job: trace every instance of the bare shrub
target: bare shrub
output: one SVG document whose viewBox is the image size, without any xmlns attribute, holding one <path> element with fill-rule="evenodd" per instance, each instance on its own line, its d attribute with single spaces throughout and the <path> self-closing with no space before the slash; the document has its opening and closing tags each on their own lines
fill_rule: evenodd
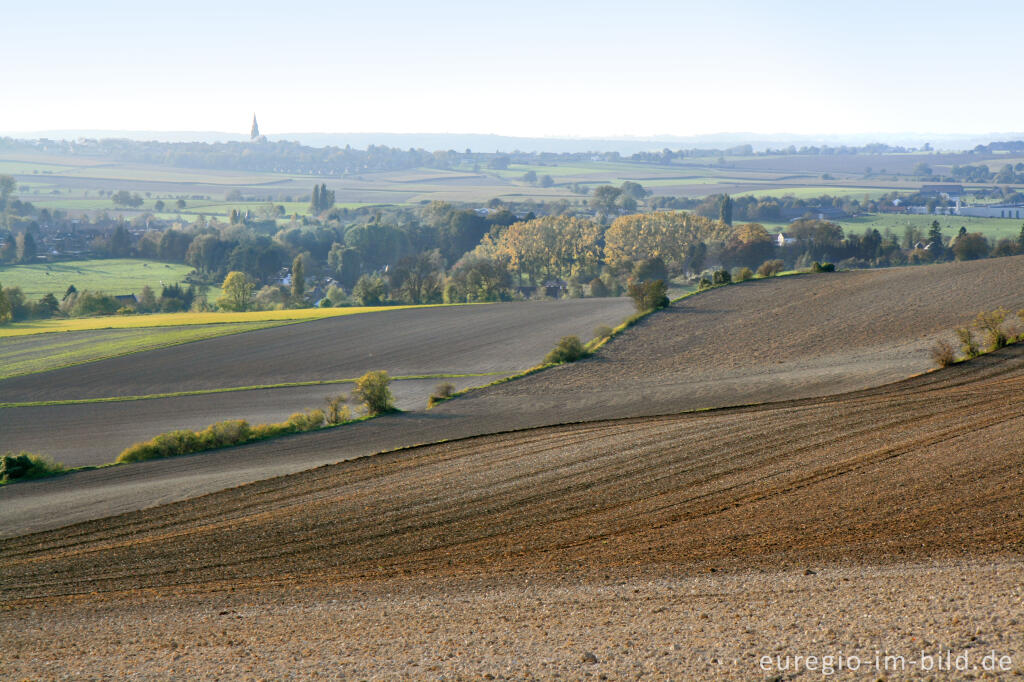
<svg viewBox="0 0 1024 682">
<path fill-rule="evenodd" d="M 732 270 L 732 280 L 735 282 L 743 282 L 751 279 L 755 276 L 753 272 L 749 267 L 737 267 Z"/>
<path fill-rule="evenodd" d="M 975 321 L 975 326 L 986 335 L 989 343 L 988 350 L 991 351 L 997 350 L 1006 346 L 1008 342 L 1008 338 L 1006 333 L 1002 326 L 1009 312 L 1003 308 L 979 313 Z"/>
<path fill-rule="evenodd" d="M 233 445 L 247 441 L 251 435 L 250 425 L 245 420 L 228 420 L 213 424 L 198 433 L 199 440 L 198 449 L 213 449 Z"/>
<path fill-rule="evenodd" d="M 450 399 L 455 392 L 455 386 L 449 382 L 445 382 L 436 386 L 432 395 L 428 399 L 428 408 L 446 400 Z"/>
<path fill-rule="evenodd" d="M 978 344 L 971 329 L 967 327 L 960 327 L 955 330 L 961 344 L 961 350 L 965 357 L 969 359 L 976 358 L 980 353 L 980 349 Z"/>
<path fill-rule="evenodd" d="M 781 259 L 767 260 L 759 266 L 757 270 L 757 274 L 762 277 L 771 277 L 776 275 L 784 269 L 784 263 Z"/>
<path fill-rule="evenodd" d="M 326 414 L 325 418 L 328 424 L 340 424 L 351 420 L 351 413 L 347 404 L 346 406 L 347 398 L 344 394 L 326 398 Z"/>
<path fill-rule="evenodd" d="M 307 412 L 300 412 L 292 414 L 286 422 L 292 432 L 303 432 L 312 430 L 318 428 L 324 424 L 325 420 L 325 416 L 322 410 L 317 409 Z"/>
<path fill-rule="evenodd" d="M 938 366 L 943 368 L 948 367 L 955 363 L 956 357 L 956 351 L 951 343 L 944 339 L 937 342 L 930 351 L 931 356 Z"/>
</svg>

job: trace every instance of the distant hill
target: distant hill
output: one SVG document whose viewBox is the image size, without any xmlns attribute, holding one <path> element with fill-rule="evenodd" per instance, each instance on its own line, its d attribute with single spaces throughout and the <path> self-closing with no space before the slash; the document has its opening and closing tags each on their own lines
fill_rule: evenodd
<svg viewBox="0 0 1024 682">
<path fill-rule="evenodd" d="M 698 148 L 724 149 L 749 144 L 756 150 L 773 149 L 804 145 L 857 146 L 874 143 L 919 147 L 929 142 L 934 149 L 965 150 L 997 141 L 1024 138 L 1024 132 L 1010 132 L 975 134 L 933 135 L 917 133 L 892 133 L 837 135 L 765 134 L 740 132 L 689 136 L 623 137 L 593 138 L 520 137 L 484 134 L 430 133 L 368 133 L 284 133 L 266 135 L 271 140 L 289 140 L 313 147 L 337 146 L 364 149 L 371 145 L 408 149 L 445 150 L 484 152 L 546 152 L 550 153 L 617 152 L 624 155 L 665 149 Z M 160 131 L 82 130 L 59 130 L 0 133 L 22 139 L 36 139 L 73 140 L 81 138 L 123 138 L 133 140 L 169 142 L 224 142 L 249 140 L 249 135 L 214 131 Z"/>
</svg>

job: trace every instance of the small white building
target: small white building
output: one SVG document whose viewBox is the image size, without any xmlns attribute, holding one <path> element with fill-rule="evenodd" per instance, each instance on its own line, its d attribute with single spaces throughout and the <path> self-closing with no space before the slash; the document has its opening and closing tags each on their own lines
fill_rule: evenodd
<svg viewBox="0 0 1024 682">
<path fill-rule="evenodd" d="M 776 235 L 776 243 L 778 247 L 782 247 L 790 245 L 797 243 L 798 240 L 788 233 L 781 232 Z"/>
</svg>

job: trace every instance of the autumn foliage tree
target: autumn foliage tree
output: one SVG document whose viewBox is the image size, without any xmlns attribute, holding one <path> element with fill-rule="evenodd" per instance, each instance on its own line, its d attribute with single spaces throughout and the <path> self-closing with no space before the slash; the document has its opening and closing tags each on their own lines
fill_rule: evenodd
<svg viewBox="0 0 1024 682">
<path fill-rule="evenodd" d="M 513 274 L 520 278 L 524 276 L 533 284 L 546 277 L 571 277 L 583 273 L 596 271 L 601 261 L 601 226 L 591 220 L 566 216 L 545 216 L 536 219 L 514 223 L 502 231 L 496 239 L 487 235 L 475 252 L 475 256 L 495 258 L 505 263 Z"/>
<path fill-rule="evenodd" d="M 623 216 L 615 220 L 605 234 L 604 258 L 612 268 L 621 268 L 624 264 L 657 257 L 661 259 L 673 273 L 683 270 L 688 246 L 697 242 L 719 241 L 727 237 L 731 229 L 723 224 L 694 214 L 678 212 L 659 212 Z"/>
<path fill-rule="evenodd" d="M 254 288 L 254 284 L 245 273 L 238 271 L 232 271 L 227 275 L 222 286 L 223 295 L 217 300 L 217 305 L 224 310 L 239 312 L 247 310 L 250 306 Z"/>
</svg>

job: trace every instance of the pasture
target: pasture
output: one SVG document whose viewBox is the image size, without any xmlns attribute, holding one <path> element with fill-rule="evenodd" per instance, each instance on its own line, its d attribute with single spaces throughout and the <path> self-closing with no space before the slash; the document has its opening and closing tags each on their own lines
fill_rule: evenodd
<svg viewBox="0 0 1024 682">
<path fill-rule="evenodd" d="M 925 234 L 934 221 L 938 221 L 945 237 L 955 236 L 963 226 L 971 233 L 981 233 L 991 240 L 1006 238 L 1014 239 L 1018 238 L 1024 225 L 1024 221 L 1012 219 L 967 217 L 968 216 L 872 214 L 838 221 L 847 233 L 862 233 L 867 229 L 875 229 L 884 234 L 887 229 L 901 239 L 907 227 L 913 227 Z"/>
<path fill-rule="evenodd" d="M 163 284 L 170 285 L 183 282 L 193 268 L 184 264 L 138 259 L 95 259 L 88 260 L 0 266 L 0 283 L 5 287 L 20 287 L 28 299 L 35 300 L 48 293 L 53 293 L 59 300 L 70 285 L 74 285 L 77 290 L 101 291 L 110 295 L 138 294 L 144 286 L 150 286 L 158 297 Z"/>
</svg>

